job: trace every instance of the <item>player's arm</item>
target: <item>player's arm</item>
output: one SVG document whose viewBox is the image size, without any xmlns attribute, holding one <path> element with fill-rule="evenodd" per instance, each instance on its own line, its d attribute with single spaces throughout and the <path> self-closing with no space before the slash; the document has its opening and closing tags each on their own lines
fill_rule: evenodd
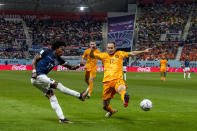
<svg viewBox="0 0 197 131">
<path fill-rule="evenodd" d="M 81 67 L 82 66 L 84 66 L 82 64 L 76 65 L 72 65 L 67 62 L 66 62 L 63 64 L 61 65 L 69 69 L 70 70 L 75 70 Z"/>
<path fill-rule="evenodd" d="M 36 67 L 37 63 L 40 59 L 41 58 L 39 54 L 35 54 L 37 55 L 33 58 L 32 63 L 32 78 L 36 79 L 37 75 L 36 71 Z"/>
<path fill-rule="evenodd" d="M 151 52 L 149 51 L 153 48 L 148 48 L 142 51 L 133 51 L 129 53 L 129 56 L 135 56 L 139 54 L 146 53 Z"/>
<path fill-rule="evenodd" d="M 102 54 L 99 50 L 98 52 L 93 50 L 91 50 L 90 55 L 91 58 L 96 58 L 102 60 L 102 55 L 100 54 Z"/>
<path fill-rule="evenodd" d="M 87 56 L 86 51 L 85 51 L 82 57 L 82 61 L 81 64 L 85 65 L 85 61 L 87 58 Z"/>
</svg>

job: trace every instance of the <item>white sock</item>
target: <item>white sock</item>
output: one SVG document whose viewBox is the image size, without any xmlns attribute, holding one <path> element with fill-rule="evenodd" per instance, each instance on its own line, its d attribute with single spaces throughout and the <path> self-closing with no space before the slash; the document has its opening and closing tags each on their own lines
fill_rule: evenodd
<svg viewBox="0 0 197 131">
<path fill-rule="evenodd" d="M 51 96 L 49 100 L 50 100 L 51 105 L 54 110 L 59 118 L 60 119 L 64 119 L 64 116 L 61 108 L 55 95 Z"/>
<path fill-rule="evenodd" d="M 126 82 L 126 73 L 124 73 L 124 79 Z"/>
<path fill-rule="evenodd" d="M 190 78 L 190 72 L 188 75 L 188 78 Z"/>
<path fill-rule="evenodd" d="M 80 97 L 80 93 L 76 91 L 70 89 L 64 86 L 60 83 L 59 82 L 56 88 L 61 92 L 65 94 L 67 94 L 73 96 Z"/>
<path fill-rule="evenodd" d="M 184 75 L 184 79 L 186 75 L 186 74 L 185 72 Z"/>
</svg>

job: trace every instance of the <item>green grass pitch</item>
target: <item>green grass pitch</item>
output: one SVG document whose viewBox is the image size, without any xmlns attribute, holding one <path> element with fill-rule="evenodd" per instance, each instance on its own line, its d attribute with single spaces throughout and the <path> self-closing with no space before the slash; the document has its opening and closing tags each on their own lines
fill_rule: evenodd
<svg viewBox="0 0 197 131">
<path fill-rule="evenodd" d="M 128 107 L 124 108 L 119 95 L 116 95 L 114 99 L 111 102 L 112 107 L 118 110 L 118 112 L 108 119 L 104 117 L 106 112 L 102 109 L 102 82 L 103 72 L 97 73 L 91 98 L 83 102 L 74 97 L 63 94 L 57 91 L 55 93 L 63 110 L 65 117 L 74 122 L 73 124 L 59 124 L 58 119 L 54 111 L 53 111 L 47 98 L 43 96 L 41 92 L 30 84 L 30 76 L 31 72 L 27 71 L 0 71 L 0 131 L 197 131 L 197 75 L 196 73 L 191 75 L 192 79 L 183 80 L 183 73 L 167 73 L 167 81 L 163 82 L 160 81 L 160 73 L 140 73 L 128 72 L 127 77 L 128 91 L 130 95 L 130 102 Z M 48 76 L 60 82 L 64 85 L 70 88 L 82 92 L 87 86 L 84 80 L 84 76 L 83 72 L 59 72 L 53 71 Z M 149 111 L 146 112 L 140 109 L 139 104 L 141 100 L 146 98 L 149 99 L 153 102 L 153 108 Z"/>
</svg>

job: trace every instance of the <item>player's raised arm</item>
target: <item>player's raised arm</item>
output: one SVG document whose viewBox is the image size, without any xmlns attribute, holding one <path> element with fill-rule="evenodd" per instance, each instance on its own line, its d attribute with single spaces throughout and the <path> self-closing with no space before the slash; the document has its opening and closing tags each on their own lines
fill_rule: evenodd
<svg viewBox="0 0 197 131">
<path fill-rule="evenodd" d="M 38 53 L 33 59 L 32 62 L 32 78 L 36 78 L 37 77 L 36 68 L 37 63 L 41 57 L 40 57 Z"/>
<path fill-rule="evenodd" d="M 61 65 L 71 70 L 75 70 L 81 67 L 82 66 L 84 65 L 82 64 L 76 65 L 72 65 L 67 62 L 66 62 L 63 64 Z"/>
<path fill-rule="evenodd" d="M 139 54 L 146 53 L 151 52 L 149 51 L 153 48 L 148 48 L 142 51 L 134 51 L 130 52 L 130 55 L 128 56 L 134 56 Z"/>
<path fill-rule="evenodd" d="M 85 62 L 86 58 L 87 60 L 87 55 L 86 50 L 82 56 L 82 60 L 81 64 L 83 64 L 84 66 Z"/>
</svg>

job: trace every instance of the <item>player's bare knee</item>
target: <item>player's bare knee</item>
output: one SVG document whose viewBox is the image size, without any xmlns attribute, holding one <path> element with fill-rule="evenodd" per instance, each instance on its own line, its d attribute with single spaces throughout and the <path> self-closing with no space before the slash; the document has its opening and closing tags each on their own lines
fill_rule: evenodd
<svg viewBox="0 0 197 131">
<path fill-rule="evenodd" d="M 118 88 L 118 93 L 120 93 L 125 90 L 126 90 L 126 86 L 124 85 L 120 85 Z"/>
</svg>

